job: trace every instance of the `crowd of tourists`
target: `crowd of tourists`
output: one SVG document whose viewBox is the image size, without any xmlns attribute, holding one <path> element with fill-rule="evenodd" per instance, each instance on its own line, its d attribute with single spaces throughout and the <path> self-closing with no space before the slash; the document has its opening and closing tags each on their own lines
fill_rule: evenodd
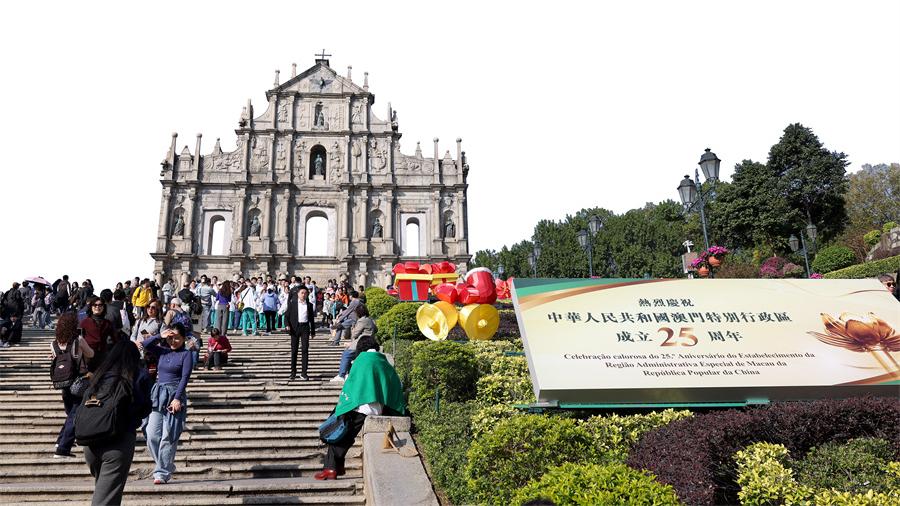
<svg viewBox="0 0 900 506">
<path fill-rule="evenodd" d="M 171 278 L 160 286 L 154 280 L 135 278 L 96 293 L 89 278 L 79 283 L 64 276 L 52 284 L 43 280 L 14 285 L 0 296 L 4 347 L 20 344 L 25 323 L 39 329 L 51 328 L 56 335 L 49 348 L 52 385 L 61 391 L 66 420 L 58 434 L 54 456 L 60 458 L 75 457 L 71 450 L 76 443 L 84 448 L 85 460 L 95 480 L 94 504 L 119 504 L 134 455 L 137 430 L 141 430 L 154 463 L 153 482 L 161 485 L 170 481 L 175 471 L 175 456 L 187 416 L 189 380 L 196 367 L 218 370 L 227 365 L 232 346 L 228 333 L 261 335 L 283 330 L 290 336 L 290 380 L 309 380 L 309 340 L 319 332 L 330 334 L 330 345 L 344 347 L 336 376 L 331 381 L 345 383 L 336 412 L 346 424 L 326 442 L 328 446 L 323 469 L 315 479 L 334 479 L 344 473 L 344 459 L 367 415 L 405 412 L 397 374 L 378 352 L 375 323 L 369 316 L 363 295 L 347 283 L 329 279 L 321 288 L 312 278 L 263 276 L 222 280 L 204 275 L 178 287 Z M 110 418 L 119 420 L 112 426 L 106 426 Z M 116 410 L 116 416 L 110 417 L 108 410 Z"/>
</svg>

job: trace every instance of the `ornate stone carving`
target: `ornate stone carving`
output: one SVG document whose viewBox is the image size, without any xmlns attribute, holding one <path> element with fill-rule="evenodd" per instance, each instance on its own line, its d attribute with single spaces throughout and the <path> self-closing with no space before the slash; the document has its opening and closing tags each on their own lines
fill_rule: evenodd
<svg viewBox="0 0 900 506">
<path fill-rule="evenodd" d="M 326 109 L 324 105 L 319 101 L 315 106 L 314 112 L 313 123 L 313 129 L 327 129 L 326 120 Z"/>
<path fill-rule="evenodd" d="M 317 154 L 315 159 L 313 163 L 314 163 L 314 176 L 325 176 L 324 168 L 325 162 L 321 155 L 322 154 Z"/>
<path fill-rule="evenodd" d="M 277 122 L 288 122 L 288 104 L 286 100 L 282 100 L 279 107 L 277 117 Z"/>
<path fill-rule="evenodd" d="M 287 167 L 287 157 L 285 143 L 286 143 L 284 139 L 279 139 L 277 142 L 275 168 L 278 170 L 285 170 Z"/>
<path fill-rule="evenodd" d="M 255 139 L 255 146 L 253 150 L 253 156 L 251 166 L 254 170 L 263 171 L 267 169 L 269 165 L 269 157 L 267 145 L 267 140 L 263 138 Z"/>
<path fill-rule="evenodd" d="M 384 141 L 379 142 L 377 138 L 373 140 L 370 146 L 369 156 L 371 165 L 375 172 L 383 172 L 387 164 L 387 152 L 383 145 L 384 145 Z"/>
<path fill-rule="evenodd" d="M 305 141 L 300 141 L 295 147 L 295 166 L 300 169 L 303 169 L 304 165 L 304 160 L 306 152 L 306 145 Z"/>
<path fill-rule="evenodd" d="M 366 102 L 363 100 L 358 100 L 352 108 L 352 113 L 351 120 L 353 124 L 364 124 L 365 122 Z"/>
</svg>

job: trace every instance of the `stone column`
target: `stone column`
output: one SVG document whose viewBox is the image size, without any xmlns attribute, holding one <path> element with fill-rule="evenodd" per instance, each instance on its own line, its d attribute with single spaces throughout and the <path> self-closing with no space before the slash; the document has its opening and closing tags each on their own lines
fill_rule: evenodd
<svg viewBox="0 0 900 506">
<path fill-rule="evenodd" d="M 427 251 L 421 256 L 439 256 L 443 255 L 443 238 L 440 230 L 441 226 L 441 212 L 440 208 L 441 194 L 441 190 L 437 189 L 433 191 L 432 204 L 432 209 L 429 226 L 427 232 L 430 236 L 430 240 L 427 244 L 431 244 Z"/>
<path fill-rule="evenodd" d="M 237 255 L 244 255 L 244 225 L 246 198 L 246 188 L 241 188 L 238 192 L 238 198 L 234 206 L 232 240 L 232 244 L 231 253 Z"/>
<path fill-rule="evenodd" d="M 436 137 L 433 139 L 434 145 L 433 172 L 433 184 L 441 184 L 440 166 L 439 151 L 438 143 L 440 139 Z"/>
<path fill-rule="evenodd" d="M 184 219 L 185 223 L 184 236 L 188 245 L 188 250 L 184 253 L 194 253 L 196 250 L 196 244 L 198 244 L 194 236 L 194 226 L 195 218 L 194 213 L 196 205 L 197 188 L 190 188 L 187 194 Z"/>
<path fill-rule="evenodd" d="M 261 236 L 265 249 L 268 250 L 268 243 L 270 236 L 270 229 L 271 203 L 272 191 L 268 189 L 264 191 L 261 207 L 262 214 L 261 225 Z"/>
<path fill-rule="evenodd" d="M 349 222 L 351 213 L 350 208 L 350 199 L 349 192 L 345 192 L 341 197 L 340 206 L 337 213 L 339 222 L 340 244 L 339 250 L 337 253 L 338 258 L 345 258 L 349 253 L 349 244 L 350 240 L 349 233 Z"/>
<path fill-rule="evenodd" d="M 363 187 L 355 200 L 356 204 L 356 215 L 354 218 L 355 224 L 355 240 L 361 245 L 368 241 L 368 222 L 367 218 L 368 212 L 368 190 Z M 357 253 L 360 253 L 360 248 L 357 248 Z"/>
<path fill-rule="evenodd" d="M 171 196 L 171 187 L 164 187 L 162 192 L 160 216 L 158 231 L 158 238 L 162 239 L 168 237 L 169 233 L 169 223 L 170 209 L 169 211 Z"/>
</svg>

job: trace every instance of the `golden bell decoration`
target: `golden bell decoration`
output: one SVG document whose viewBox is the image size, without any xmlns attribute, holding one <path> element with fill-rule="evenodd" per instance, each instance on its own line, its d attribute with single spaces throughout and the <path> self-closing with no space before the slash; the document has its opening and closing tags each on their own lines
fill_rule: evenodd
<svg viewBox="0 0 900 506">
<path fill-rule="evenodd" d="M 463 307 L 459 312 L 459 322 L 461 326 L 470 340 L 490 340 L 496 332 L 499 326 L 500 320 L 499 313 L 493 305 L 487 304 L 471 304 Z"/>
<path fill-rule="evenodd" d="M 423 303 L 416 312 L 416 319 L 419 330 L 429 339 L 434 340 L 445 340 L 450 330 L 456 325 L 458 317 L 456 309 L 453 305 L 443 301 L 440 301 L 434 304 Z"/>
</svg>

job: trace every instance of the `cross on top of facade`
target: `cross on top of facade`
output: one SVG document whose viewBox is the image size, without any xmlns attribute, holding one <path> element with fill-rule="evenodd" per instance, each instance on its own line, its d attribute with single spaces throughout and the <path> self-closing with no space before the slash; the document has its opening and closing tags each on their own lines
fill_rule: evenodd
<svg viewBox="0 0 900 506">
<path fill-rule="evenodd" d="M 325 50 L 324 47 L 321 54 L 316 54 L 317 59 L 325 59 L 328 57 L 332 56 L 331 54 L 327 54 L 326 55 Z"/>
</svg>

